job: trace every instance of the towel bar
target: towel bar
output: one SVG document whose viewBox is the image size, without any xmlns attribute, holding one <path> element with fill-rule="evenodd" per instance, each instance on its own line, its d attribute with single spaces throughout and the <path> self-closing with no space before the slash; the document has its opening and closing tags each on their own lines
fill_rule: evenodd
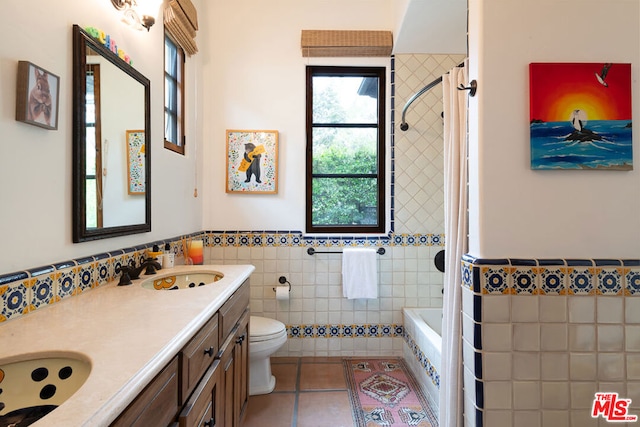
<svg viewBox="0 0 640 427">
<path fill-rule="evenodd" d="M 308 255 L 321 254 L 340 254 L 343 252 L 341 251 L 317 251 L 312 247 L 311 247 L 307 249 L 307 253 Z M 377 254 L 384 255 L 386 251 L 385 250 L 385 249 L 381 247 L 377 249 Z"/>
</svg>

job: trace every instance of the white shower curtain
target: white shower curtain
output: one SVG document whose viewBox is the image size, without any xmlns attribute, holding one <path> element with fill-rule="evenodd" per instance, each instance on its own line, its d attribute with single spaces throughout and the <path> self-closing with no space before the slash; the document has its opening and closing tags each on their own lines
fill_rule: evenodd
<svg viewBox="0 0 640 427">
<path fill-rule="evenodd" d="M 470 91 L 457 89 L 459 85 L 467 86 L 467 66 L 454 68 L 443 77 L 444 137 L 444 165 L 445 213 L 445 260 L 441 364 L 439 405 L 440 417 L 440 427 L 459 427 L 463 425 L 463 387 L 461 329 L 461 257 L 467 250 L 467 97 Z"/>
</svg>

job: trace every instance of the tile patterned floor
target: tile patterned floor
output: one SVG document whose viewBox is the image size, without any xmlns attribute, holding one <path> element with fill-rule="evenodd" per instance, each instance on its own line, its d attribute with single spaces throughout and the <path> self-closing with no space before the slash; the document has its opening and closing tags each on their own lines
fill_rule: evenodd
<svg viewBox="0 0 640 427">
<path fill-rule="evenodd" d="M 342 358 L 296 357 L 271 357 L 272 371 L 277 380 L 275 391 L 267 395 L 251 396 L 246 416 L 241 427 L 352 427 L 353 423 L 348 393 L 343 371 Z"/>
</svg>

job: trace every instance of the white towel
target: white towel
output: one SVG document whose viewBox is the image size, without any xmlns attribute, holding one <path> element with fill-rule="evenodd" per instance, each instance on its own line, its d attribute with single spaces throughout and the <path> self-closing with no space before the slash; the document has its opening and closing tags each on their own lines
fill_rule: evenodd
<svg viewBox="0 0 640 427">
<path fill-rule="evenodd" d="M 371 248 L 345 248 L 343 251 L 342 266 L 343 288 L 343 296 L 349 299 L 365 298 L 374 299 L 378 297 L 377 268 L 376 250 Z"/>
</svg>

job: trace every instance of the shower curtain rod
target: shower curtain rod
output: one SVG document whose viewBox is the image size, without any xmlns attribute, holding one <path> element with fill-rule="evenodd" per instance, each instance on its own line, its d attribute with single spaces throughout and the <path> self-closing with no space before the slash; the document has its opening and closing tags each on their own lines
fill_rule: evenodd
<svg viewBox="0 0 640 427">
<path fill-rule="evenodd" d="M 407 102 L 403 108 L 402 113 L 402 118 L 400 128 L 402 131 L 406 131 L 409 129 L 409 125 L 406 123 L 405 118 L 406 112 L 411 104 L 418 98 L 425 93 L 437 85 L 442 82 L 443 78 L 440 76 L 428 84 L 410 98 Z M 464 67 L 464 63 L 462 63 L 456 66 L 460 68 Z"/>
</svg>

